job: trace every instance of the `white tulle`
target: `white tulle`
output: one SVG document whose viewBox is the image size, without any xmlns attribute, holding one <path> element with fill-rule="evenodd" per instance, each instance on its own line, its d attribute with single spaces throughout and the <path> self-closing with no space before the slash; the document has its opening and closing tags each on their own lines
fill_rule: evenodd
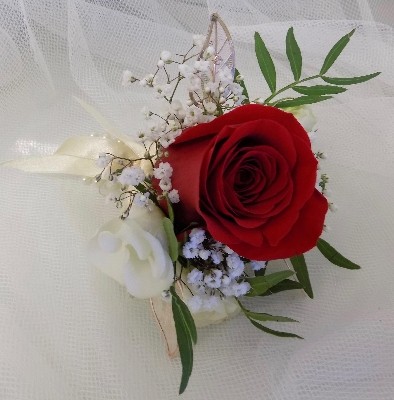
<svg viewBox="0 0 394 400">
<path fill-rule="evenodd" d="M 116 0 L 0 0 L 0 161 L 31 156 L 48 156 L 67 138 L 78 135 L 106 135 L 108 130 L 134 135 L 144 120 L 139 111 L 145 105 L 156 107 L 150 90 L 136 85 L 125 89 L 121 84 L 123 69 L 141 77 L 154 70 L 163 49 L 173 54 L 188 49 L 194 33 L 205 33 L 210 12 L 219 12 L 234 38 L 237 68 L 241 71 L 252 98 L 269 96 L 253 53 L 253 33 L 258 30 L 275 58 L 279 84 L 287 84 L 292 76 L 285 54 L 285 32 L 292 25 L 303 53 L 304 76 L 318 71 L 328 50 L 339 37 L 358 27 L 347 48 L 329 73 L 333 76 L 351 76 L 383 71 L 377 79 L 352 88 L 329 102 L 316 105 L 313 109 L 318 121 L 315 148 L 328 154 L 321 170 L 329 175 L 332 198 L 340 209 L 327 220 L 332 230 L 324 235 L 339 250 L 363 266 L 360 271 L 348 271 L 330 265 L 314 250 L 307 255 L 315 296 L 313 301 L 297 290 L 262 299 L 247 307 L 300 320 L 300 324 L 269 325 L 280 330 L 295 331 L 305 340 L 275 338 L 257 330 L 240 315 L 227 322 L 200 329 L 193 373 L 184 399 L 392 400 L 394 389 L 394 290 L 393 247 L 394 111 L 394 3 L 389 0 L 248 0 Z M 181 372 L 179 359 L 169 360 L 147 302 L 133 300 L 118 284 L 87 263 L 86 244 L 98 227 L 118 214 L 91 185 L 83 185 L 79 178 L 37 175 L 1 168 L 0 213 L 0 344 L 0 399 L 50 399 L 87 400 L 176 399 Z M 94 106 L 112 126 L 104 128 L 75 101 L 75 96 Z M 277 262 L 270 270 L 286 267 Z"/>
</svg>

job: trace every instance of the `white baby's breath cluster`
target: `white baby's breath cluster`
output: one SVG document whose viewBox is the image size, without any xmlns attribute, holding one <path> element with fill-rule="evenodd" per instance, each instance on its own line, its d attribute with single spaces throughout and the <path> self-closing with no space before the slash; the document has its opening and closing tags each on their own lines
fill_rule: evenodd
<svg viewBox="0 0 394 400">
<path fill-rule="evenodd" d="M 218 61 L 218 56 L 212 46 L 205 46 L 206 36 L 198 35 L 193 35 L 193 46 L 184 54 L 174 55 L 167 50 L 163 50 L 157 63 L 156 71 L 138 79 L 129 71 L 124 71 L 122 78 L 122 86 L 128 86 L 137 81 L 141 86 L 153 89 L 156 97 L 164 99 L 167 103 L 158 113 L 145 108 L 142 111 L 146 119 L 153 120 L 145 129 L 139 132 L 138 139 L 141 143 L 158 142 L 164 149 L 172 144 L 184 128 L 197 124 L 211 121 L 214 117 L 222 114 L 240 104 L 245 100 L 242 86 L 238 83 L 244 79 L 239 75 L 234 82 L 234 73 L 225 64 L 221 65 Z M 184 105 L 174 97 L 177 90 L 181 85 L 189 94 L 189 99 Z"/>
<path fill-rule="evenodd" d="M 227 246 L 208 237 L 207 232 L 200 228 L 193 228 L 190 233 L 188 240 L 183 246 L 182 253 L 184 258 L 188 260 L 193 267 L 187 275 L 187 282 L 194 294 L 188 301 L 188 305 L 194 313 L 201 310 L 210 311 L 213 306 L 220 298 L 233 296 L 236 297 L 244 296 L 251 289 L 250 285 L 246 280 L 247 275 L 245 269 L 248 265 L 254 272 L 265 267 L 266 263 L 261 261 L 252 261 L 242 258 Z"/>
<path fill-rule="evenodd" d="M 172 166 L 165 160 L 167 148 L 179 137 L 185 128 L 209 121 L 242 103 L 245 98 L 242 87 L 239 83 L 243 78 L 239 75 L 234 81 L 234 73 L 226 66 L 220 63 L 213 47 L 206 44 L 206 36 L 194 35 L 192 47 L 183 54 L 173 54 L 167 50 L 161 51 L 154 72 L 138 78 L 129 70 L 124 71 L 122 77 L 122 85 L 129 88 L 134 82 L 153 91 L 155 97 L 163 100 L 162 108 L 155 112 L 146 107 L 142 111 L 147 123 L 146 127 L 137 133 L 137 141 L 145 147 L 145 154 L 139 158 L 128 159 L 107 153 L 100 154 L 96 164 L 103 170 L 96 178 L 100 185 L 100 189 L 105 186 L 106 201 L 114 202 L 123 212 L 122 217 L 127 219 L 132 205 L 151 209 L 154 204 L 158 205 L 163 197 L 172 203 L 180 202 L 179 193 L 171 184 Z M 183 104 L 174 97 L 181 86 L 189 95 L 189 99 Z M 150 172 L 142 167 L 143 161 L 151 165 Z"/>
<path fill-rule="evenodd" d="M 179 195 L 178 190 L 172 188 L 171 178 L 173 170 L 171 166 L 168 162 L 160 162 L 158 166 L 153 169 L 153 175 L 159 182 L 159 186 L 162 191 L 163 195 L 168 197 L 169 201 L 172 203 L 178 203 L 180 199 L 179 200 Z"/>
</svg>

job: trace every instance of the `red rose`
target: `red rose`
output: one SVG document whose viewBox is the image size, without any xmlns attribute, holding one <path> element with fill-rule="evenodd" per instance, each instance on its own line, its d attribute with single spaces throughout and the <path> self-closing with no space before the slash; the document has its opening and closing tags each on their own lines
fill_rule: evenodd
<svg viewBox="0 0 394 400">
<path fill-rule="evenodd" d="M 214 239 L 227 245 L 240 255 L 252 260 L 269 260 L 289 257 L 306 252 L 315 246 L 322 230 L 328 202 L 315 188 L 317 168 L 317 161 L 312 151 L 308 135 L 293 115 L 273 107 L 257 105 L 244 105 L 208 123 L 202 124 L 186 129 L 169 149 L 168 161 L 173 167 L 172 184 L 179 191 L 180 203 L 175 206 L 175 215 L 184 228 L 194 221 L 205 227 Z"/>
</svg>

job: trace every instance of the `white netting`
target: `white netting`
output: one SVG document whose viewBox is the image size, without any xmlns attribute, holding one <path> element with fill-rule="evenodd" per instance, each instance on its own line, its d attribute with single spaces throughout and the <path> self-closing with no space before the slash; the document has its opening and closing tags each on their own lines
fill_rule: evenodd
<svg viewBox="0 0 394 400">
<path fill-rule="evenodd" d="M 94 105 L 124 133 L 133 133 L 141 121 L 139 109 L 152 98 L 149 91 L 138 86 L 126 90 L 120 86 L 121 71 L 128 68 L 139 75 L 152 71 L 162 48 L 175 52 L 188 48 L 193 33 L 205 33 L 210 12 L 218 11 L 227 24 L 235 41 L 237 66 L 246 77 L 252 97 L 268 93 L 253 54 L 253 32 L 258 30 L 276 59 L 279 79 L 283 84 L 291 75 L 284 53 L 284 39 L 288 27 L 292 24 L 304 55 L 305 72 L 317 71 L 330 46 L 341 36 L 357 25 L 358 31 L 333 69 L 332 75 L 347 76 L 383 71 L 381 77 L 352 89 L 338 99 L 315 107 L 319 120 L 318 147 L 327 151 L 329 158 L 322 164 L 332 179 L 330 186 L 340 210 L 329 218 L 330 232 L 327 237 L 333 244 L 364 267 L 361 271 L 348 271 L 329 265 L 316 251 L 307 255 L 316 299 L 311 300 L 301 293 L 285 293 L 259 301 L 261 310 L 295 318 L 303 323 L 286 327 L 306 337 L 304 341 L 271 337 L 258 331 L 241 316 L 222 324 L 201 329 L 195 353 L 194 371 L 183 399 L 322 399 L 393 400 L 394 382 L 394 345 L 393 244 L 394 115 L 394 37 L 393 33 L 394 3 L 390 0 L 251 0 L 247 1 L 103 0 L 0 0 L 0 161 L 24 156 L 50 154 L 69 135 L 104 131 L 71 97 L 75 95 Z M 87 264 L 84 251 L 87 240 L 101 224 L 115 214 L 91 186 L 85 186 L 77 179 L 32 175 L 2 168 L 0 203 L 0 344 L 0 399 L 42 399 L 127 400 L 176 398 L 180 376 L 180 360 L 169 360 L 146 302 L 132 300 L 122 288 Z"/>
</svg>

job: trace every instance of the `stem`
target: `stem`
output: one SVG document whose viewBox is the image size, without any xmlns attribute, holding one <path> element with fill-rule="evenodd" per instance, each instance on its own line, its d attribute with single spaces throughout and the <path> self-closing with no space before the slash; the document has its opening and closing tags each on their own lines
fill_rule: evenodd
<svg viewBox="0 0 394 400">
<path fill-rule="evenodd" d="M 267 98 L 264 100 L 264 104 L 267 105 L 268 105 L 271 100 L 279 94 L 284 92 L 285 91 L 294 87 L 301 83 L 312 80 L 318 78 L 319 78 L 323 75 L 318 74 L 313 76 L 299 80 L 288 85 L 273 93 Z"/>
<path fill-rule="evenodd" d="M 178 77 L 178 81 L 177 81 L 173 91 L 168 101 L 171 104 L 176 91 L 178 86 L 180 82 L 183 78 L 179 72 Z"/>
</svg>

